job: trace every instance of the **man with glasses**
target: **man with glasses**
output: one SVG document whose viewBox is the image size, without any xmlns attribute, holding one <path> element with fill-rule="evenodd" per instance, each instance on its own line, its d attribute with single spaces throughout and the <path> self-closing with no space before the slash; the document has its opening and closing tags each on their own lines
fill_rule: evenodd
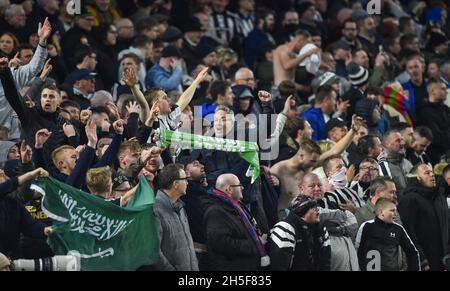
<svg viewBox="0 0 450 291">
<path fill-rule="evenodd" d="M 204 217 L 207 249 L 209 260 L 209 266 L 211 270 L 230 271 L 254 271 L 259 270 L 261 266 L 267 266 L 269 262 L 263 246 L 255 219 L 250 214 L 250 213 L 241 202 L 243 198 L 243 187 L 238 177 L 232 174 L 222 174 L 217 179 L 215 187 L 209 192 L 210 198 L 205 204 L 206 211 Z"/>
<path fill-rule="evenodd" d="M 160 253 L 159 259 L 155 265 L 155 269 L 163 271 L 198 271 L 198 263 L 189 226 L 186 212 L 184 208 L 184 204 L 179 198 L 186 194 L 189 179 L 181 164 L 170 164 L 163 168 L 159 175 L 159 179 L 160 189 L 157 193 L 154 207 L 154 211 L 159 223 Z"/>
<path fill-rule="evenodd" d="M 352 51 L 353 52 L 362 49 L 362 45 L 360 41 L 358 40 L 357 35 L 357 24 L 355 20 L 350 18 L 345 21 L 343 25 L 342 32 L 342 36 L 341 40 L 343 40 L 349 44 Z"/>
<path fill-rule="evenodd" d="M 253 90 L 255 89 L 255 79 L 253 71 L 248 68 L 244 67 L 240 69 L 235 73 L 235 80 L 234 85 L 245 85 L 247 86 Z"/>
<path fill-rule="evenodd" d="M 365 158 L 359 165 L 359 170 L 358 179 L 354 181 L 350 181 L 350 185 L 349 188 L 356 192 L 361 199 L 365 202 L 369 201 L 370 195 L 369 187 L 371 182 L 375 179 L 380 176 L 379 173 L 379 167 L 377 161 L 371 158 Z"/>
</svg>

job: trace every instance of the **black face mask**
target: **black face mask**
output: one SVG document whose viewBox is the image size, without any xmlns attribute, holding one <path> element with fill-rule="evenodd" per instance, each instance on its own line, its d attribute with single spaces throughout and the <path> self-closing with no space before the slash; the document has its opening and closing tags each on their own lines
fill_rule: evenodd
<svg viewBox="0 0 450 291">
<path fill-rule="evenodd" d="M 286 33 L 290 35 L 294 33 L 298 28 L 298 24 L 287 24 L 286 26 L 285 24 L 284 30 Z"/>
</svg>

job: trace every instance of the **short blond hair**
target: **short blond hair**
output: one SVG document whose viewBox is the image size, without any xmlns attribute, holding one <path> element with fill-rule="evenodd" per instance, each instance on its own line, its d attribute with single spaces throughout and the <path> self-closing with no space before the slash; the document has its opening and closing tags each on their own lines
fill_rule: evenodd
<svg viewBox="0 0 450 291">
<path fill-rule="evenodd" d="M 391 204 L 395 206 L 395 204 L 392 200 L 385 198 L 379 198 L 375 204 L 375 209 L 376 215 L 378 215 L 380 214 L 382 210 L 386 209 Z"/>
<path fill-rule="evenodd" d="M 65 150 L 75 150 L 75 148 L 71 146 L 67 145 L 63 145 L 55 149 L 52 153 L 52 159 L 53 163 L 58 170 L 59 170 L 58 164 L 61 159 L 62 159 L 61 156 Z"/>
<path fill-rule="evenodd" d="M 110 190 L 110 187 L 112 183 L 112 172 L 109 166 L 104 167 L 96 168 L 89 169 L 86 175 L 86 183 L 87 187 L 92 194 L 104 193 Z"/>
</svg>

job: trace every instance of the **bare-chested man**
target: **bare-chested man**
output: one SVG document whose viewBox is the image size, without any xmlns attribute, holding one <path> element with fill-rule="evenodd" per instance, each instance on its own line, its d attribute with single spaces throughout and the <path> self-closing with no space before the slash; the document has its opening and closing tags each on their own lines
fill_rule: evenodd
<svg viewBox="0 0 450 291">
<path fill-rule="evenodd" d="M 295 35 L 291 42 L 278 46 L 273 52 L 274 81 L 276 86 L 279 86 L 280 83 L 287 80 L 295 81 L 295 70 L 298 65 L 306 58 L 310 56 L 319 52 L 321 48 L 316 48 L 309 51 L 301 55 L 297 55 L 303 46 L 307 44 L 312 42 L 311 37 L 308 31 L 298 30 Z M 296 88 L 302 85 L 296 84 Z"/>
<path fill-rule="evenodd" d="M 280 180 L 281 194 L 278 201 L 278 209 L 279 211 L 288 207 L 293 198 L 294 198 L 299 194 L 299 190 L 298 186 L 301 182 L 304 175 L 309 172 L 320 164 L 326 159 L 334 155 L 341 155 L 351 143 L 354 136 L 361 126 L 363 120 L 354 116 L 352 119 L 352 124 L 351 129 L 339 142 L 334 145 L 332 149 L 322 154 L 318 145 L 315 143 L 309 140 L 302 142 L 296 155 L 287 160 L 281 161 L 273 166 L 269 171 Z"/>
</svg>

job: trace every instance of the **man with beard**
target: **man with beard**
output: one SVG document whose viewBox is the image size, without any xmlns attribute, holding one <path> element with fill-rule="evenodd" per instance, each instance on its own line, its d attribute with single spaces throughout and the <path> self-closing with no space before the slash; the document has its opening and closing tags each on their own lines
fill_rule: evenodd
<svg viewBox="0 0 450 291">
<path fill-rule="evenodd" d="M 350 185 L 349 188 L 356 192 L 363 201 L 367 203 L 370 197 L 369 187 L 371 183 L 375 178 L 379 177 L 379 167 L 377 161 L 371 158 L 363 159 L 359 165 L 359 179 L 355 181 L 350 181 Z"/>
<path fill-rule="evenodd" d="M 360 41 L 357 37 L 357 24 L 355 20 L 351 18 L 349 18 L 344 22 L 342 30 L 341 29 L 342 35 L 341 39 L 349 44 L 352 51 L 352 52 L 356 52 L 358 50 L 362 49 L 362 45 Z M 333 47 L 337 44 L 335 43 L 334 43 Z"/>
<path fill-rule="evenodd" d="M 419 126 L 414 129 L 414 140 L 411 148 L 407 148 L 406 155 L 407 159 L 414 165 L 419 163 L 423 163 L 427 164 L 431 166 L 431 162 L 430 158 L 426 152 L 427 149 L 433 141 L 433 134 L 429 127 L 423 126 Z"/>
<path fill-rule="evenodd" d="M 275 46 L 275 41 L 271 33 L 273 32 L 275 21 L 274 12 L 270 10 L 264 9 L 259 9 L 256 13 L 256 26 L 253 31 L 249 33 L 249 34 L 245 40 L 244 58 L 246 65 L 250 68 L 254 68 L 254 64 L 256 57 L 260 54 L 260 50 L 269 44 L 274 44 Z"/>
<path fill-rule="evenodd" d="M 185 208 L 188 218 L 189 225 L 194 244 L 194 248 L 199 262 L 199 269 L 202 271 L 207 269 L 207 258 L 206 240 L 203 225 L 203 218 L 205 210 L 203 204 L 208 196 L 207 190 L 208 184 L 206 178 L 205 166 L 195 159 L 188 162 L 185 166 L 185 171 L 188 178 L 189 182 L 185 195 L 180 198 L 185 204 Z"/>
<path fill-rule="evenodd" d="M 406 156 L 405 141 L 400 132 L 396 130 L 390 130 L 384 134 L 383 141 L 383 145 L 386 151 L 386 161 L 382 161 L 380 164 L 381 170 L 382 171 L 381 176 L 387 176 L 391 177 L 394 181 L 397 187 L 398 192 L 402 193 L 403 189 L 405 189 L 407 184 L 406 175 L 413 167 L 409 161 L 404 157 Z"/>
<path fill-rule="evenodd" d="M 436 178 L 431 168 L 425 164 L 420 164 L 413 169 L 412 173 L 416 175 L 417 179 L 411 179 L 409 184 L 404 192 L 404 196 L 400 201 L 399 208 L 399 212 L 402 218 L 403 224 L 415 245 L 419 251 L 422 270 L 440 271 L 450 269 L 449 240 L 449 211 L 445 197 L 436 186 Z"/>
<path fill-rule="evenodd" d="M 368 54 L 371 60 L 374 60 L 378 52 L 378 48 L 376 45 L 376 40 L 375 36 L 377 27 L 375 21 L 372 16 L 367 14 L 360 18 L 357 23 L 359 30 L 358 35 L 358 39 L 361 43 L 363 48 Z"/>
<path fill-rule="evenodd" d="M 357 166 L 366 158 L 371 158 L 377 160 L 382 152 L 383 152 L 382 143 L 379 137 L 374 135 L 367 135 L 360 138 L 357 146 L 357 150 L 349 155 L 350 164 Z"/>
</svg>

